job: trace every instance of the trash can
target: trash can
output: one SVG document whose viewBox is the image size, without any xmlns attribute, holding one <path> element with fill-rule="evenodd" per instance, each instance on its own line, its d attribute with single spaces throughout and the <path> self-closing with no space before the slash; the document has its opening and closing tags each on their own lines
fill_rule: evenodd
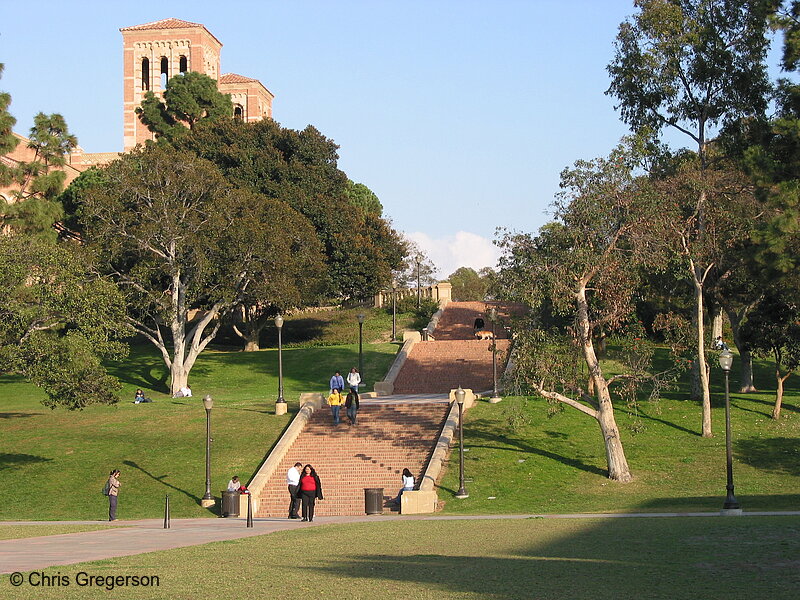
<svg viewBox="0 0 800 600">
<path fill-rule="evenodd" d="M 365 496 L 365 511 L 367 515 L 379 514 L 383 514 L 383 496 L 384 488 L 364 488 Z"/>
<path fill-rule="evenodd" d="M 240 491 L 228 491 L 226 490 L 221 492 L 222 498 L 221 517 L 239 517 L 239 503 Z"/>
</svg>

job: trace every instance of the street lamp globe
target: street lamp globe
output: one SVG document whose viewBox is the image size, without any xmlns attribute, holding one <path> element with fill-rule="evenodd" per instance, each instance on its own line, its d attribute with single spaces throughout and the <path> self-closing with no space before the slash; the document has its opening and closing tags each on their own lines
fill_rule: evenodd
<svg viewBox="0 0 800 600">
<path fill-rule="evenodd" d="M 204 407 L 207 411 L 210 411 L 213 407 L 213 400 L 211 396 L 212 395 L 205 395 L 203 399 L 203 403 Z"/>
<path fill-rule="evenodd" d="M 283 317 L 280 314 L 275 317 L 274 321 L 275 325 L 278 329 L 281 329 L 283 325 L 284 321 Z"/>
<path fill-rule="evenodd" d="M 719 359 L 719 363 L 721 368 L 725 371 L 730 371 L 732 366 L 733 360 L 733 355 L 731 351 L 725 348 L 720 354 Z"/>
</svg>

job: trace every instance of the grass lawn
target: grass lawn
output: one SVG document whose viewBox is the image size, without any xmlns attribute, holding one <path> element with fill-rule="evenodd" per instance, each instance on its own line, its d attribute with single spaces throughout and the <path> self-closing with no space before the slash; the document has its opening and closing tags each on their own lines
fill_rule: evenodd
<svg viewBox="0 0 800 600">
<path fill-rule="evenodd" d="M 58 520 L 103 519 L 107 512 L 107 500 L 100 491 L 112 467 L 121 469 L 120 519 L 163 517 L 164 497 L 170 493 L 172 517 L 215 516 L 198 504 L 205 490 L 205 438 L 206 416 L 200 398 L 211 393 L 215 403 L 212 413 L 212 491 L 217 496 L 234 473 L 248 481 L 297 411 L 300 392 L 327 391 L 328 380 L 335 370 L 344 370 L 358 363 L 358 345 L 284 349 L 284 394 L 288 402 L 288 415 L 274 416 L 274 403 L 277 396 L 277 351 L 273 349 L 252 352 L 208 350 L 201 354 L 189 378 L 196 397 L 173 399 L 167 395 L 165 366 L 149 345 L 137 346 L 125 361 L 111 368 L 124 384 L 123 402 L 116 406 L 93 406 L 77 412 L 47 409 L 39 403 L 42 396 L 37 388 L 11 376 L 0 378 L 0 520 Z M 399 345 L 384 343 L 363 346 L 367 390 L 387 372 Z M 136 388 L 141 386 L 154 403 L 135 405 L 131 402 Z"/>
<path fill-rule="evenodd" d="M 542 399 L 508 398 L 496 405 L 481 401 L 466 413 L 464 427 L 466 488 L 470 498 L 459 500 L 454 497 L 459 485 L 458 450 L 454 448 L 439 494 L 447 513 L 497 514 L 555 513 L 560 512 L 705 511 L 721 509 L 726 493 L 724 378 L 718 367 L 712 370 L 713 439 L 700 437 L 701 410 L 698 402 L 687 400 L 688 381 L 657 402 L 642 402 L 637 412 L 623 406 L 616 406 L 616 416 L 629 465 L 635 480 L 623 485 L 608 479 L 604 446 L 599 427 L 593 419 L 567 406 L 562 413 L 548 418 L 548 403 Z M 745 511 L 778 510 L 800 510 L 800 377 L 789 378 L 781 420 L 771 420 L 775 383 L 771 364 L 758 362 L 754 381 L 762 392 L 750 394 L 731 393 L 731 409 L 734 481 L 736 496 Z M 530 423 L 515 432 L 508 424 L 516 411 L 528 416 Z M 736 372 L 732 372 L 731 388 L 738 390 L 735 383 Z"/>
<path fill-rule="evenodd" d="M 775 600 L 796 598 L 800 577 L 800 517 L 736 517 L 727 518 L 643 518 L 564 520 L 397 521 L 325 526 L 233 541 L 47 569 L 44 573 L 66 575 L 72 582 L 69 586 L 53 588 L 12 587 L 5 576 L 0 581 L 0 598 L 70 598 L 105 597 L 107 590 L 76 587 L 75 574 L 158 576 L 160 586 L 116 588 L 114 598 L 194 599 L 227 595 L 226 589 L 252 598 L 288 598 L 299 597 L 345 599 L 403 598 L 440 600 L 491 598 L 497 600 L 539 599 L 612 600 L 641 598 L 671 600 L 689 598 L 730 600 L 760 598 Z"/>
<path fill-rule="evenodd" d="M 105 525 L 62 525 L 58 524 L 50 525 L 21 525 L 17 526 L 0 524 L 0 540 L 27 538 L 93 531 L 110 528 Z"/>
</svg>

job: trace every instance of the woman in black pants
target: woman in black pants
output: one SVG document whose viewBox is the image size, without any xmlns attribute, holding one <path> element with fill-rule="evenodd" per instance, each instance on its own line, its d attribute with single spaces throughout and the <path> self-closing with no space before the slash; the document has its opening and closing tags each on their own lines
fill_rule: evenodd
<svg viewBox="0 0 800 600">
<path fill-rule="evenodd" d="M 313 522 L 315 502 L 317 498 L 322 500 L 323 498 L 320 480 L 313 467 L 308 463 L 304 468 L 301 474 L 299 490 L 302 503 L 302 521 Z"/>
</svg>

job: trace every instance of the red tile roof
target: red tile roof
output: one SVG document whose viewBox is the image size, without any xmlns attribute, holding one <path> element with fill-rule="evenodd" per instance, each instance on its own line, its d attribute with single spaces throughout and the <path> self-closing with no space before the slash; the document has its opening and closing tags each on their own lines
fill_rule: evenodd
<svg viewBox="0 0 800 600">
<path fill-rule="evenodd" d="M 155 30 L 179 29 L 190 28 L 203 28 L 216 40 L 222 45 L 220 41 L 202 24 L 190 22 L 175 18 L 169 18 L 134 26 L 126 27 L 120 29 L 121 32 L 132 31 Z"/>
<path fill-rule="evenodd" d="M 222 74 L 219 78 L 219 83 L 241 83 L 258 82 L 258 80 L 256 79 L 233 73 Z"/>
</svg>

